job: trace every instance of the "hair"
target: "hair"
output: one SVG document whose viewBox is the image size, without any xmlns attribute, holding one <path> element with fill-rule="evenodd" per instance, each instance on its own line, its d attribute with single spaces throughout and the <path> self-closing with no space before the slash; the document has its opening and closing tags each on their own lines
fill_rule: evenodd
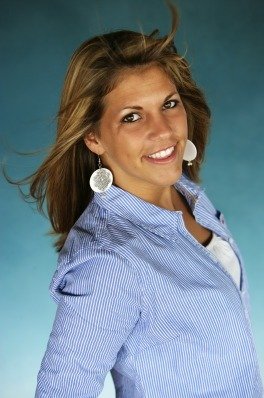
<svg viewBox="0 0 264 398">
<path fill-rule="evenodd" d="M 183 172 L 192 180 L 198 183 L 200 166 L 203 160 L 209 127 L 210 111 L 203 94 L 192 78 L 189 66 L 185 58 L 179 55 L 174 45 L 174 39 L 178 24 L 178 14 L 175 6 L 169 5 L 172 17 L 172 24 L 170 33 L 163 37 L 159 37 L 159 31 L 155 30 L 150 35 L 127 30 L 116 31 L 94 37 L 84 42 L 73 54 L 67 72 L 62 92 L 60 105 L 57 117 L 57 131 L 56 140 L 47 157 L 41 165 L 34 173 L 16 184 L 29 184 L 29 194 L 24 196 L 33 198 L 37 205 L 38 210 L 43 212 L 43 207 L 47 205 L 47 211 L 52 227 L 52 233 L 57 234 L 58 238 L 55 244 L 58 251 L 62 248 L 68 233 L 93 197 L 93 192 L 89 185 L 90 176 L 97 168 L 97 156 L 89 150 L 84 142 L 85 136 L 92 131 L 100 134 L 100 120 L 104 110 L 104 98 L 115 86 L 121 73 L 131 69 L 156 65 L 163 69 L 176 86 L 186 110 L 188 125 L 188 138 L 193 141 L 197 149 L 197 157 L 191 168 L 183 164 Z"/>
</svg>

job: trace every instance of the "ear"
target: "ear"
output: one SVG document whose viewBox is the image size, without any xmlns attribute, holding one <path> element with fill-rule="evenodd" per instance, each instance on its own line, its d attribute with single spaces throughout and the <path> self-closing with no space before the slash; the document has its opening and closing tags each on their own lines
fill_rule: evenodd
<svg viewBox="0 0 264 398">
<path fill-rule="evenodd" d="M 91 132 L 89 133 L 87 133 L 84 139 L 85 144 L 91 152 L 92 152 L 98 155 L 102 155 L 105 151 L 105 150 L 98 137 L 95 133 Z"/>
</svg>

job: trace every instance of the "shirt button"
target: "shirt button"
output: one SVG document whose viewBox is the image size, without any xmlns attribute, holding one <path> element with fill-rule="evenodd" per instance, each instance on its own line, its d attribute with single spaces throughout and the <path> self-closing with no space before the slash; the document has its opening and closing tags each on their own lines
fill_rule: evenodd
<svg viewBox="0 0 264 398">
<path fill-rule="evenodd" d="M 250 317 L 247 311 L 245 309 L 244 314 L 245 312 L 245 318 L 248 320 L 246 321 L 250 321 Z"/>
<path fill-rule="evenodd" d="M 211 253 L 209 253 L 209 256 L 213 262 L 216 262 L 217 261 L 215 255 Z"/>
<path fill-rule="evenodd" d="M 224 217 L 222 213 L 220 213 L 219 219 L 222 224 L 226 223 L 225 222 Z"/>
</svg>

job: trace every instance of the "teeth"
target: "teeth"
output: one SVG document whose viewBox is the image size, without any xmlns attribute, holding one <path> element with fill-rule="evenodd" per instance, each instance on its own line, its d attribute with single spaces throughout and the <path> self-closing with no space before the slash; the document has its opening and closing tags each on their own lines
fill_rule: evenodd
<svg viewBox="0 0 264 398">
<path fill-rule="evenodd" d="M 165 149 L 167 150 L 162 150 L 153 154 L 147 156 L 150 158 L 159 159 L 161 159 L 166 158 L 171 155 L 174 149 L 174 147 L 170 147 L 170 148 Z"/>
</svg>

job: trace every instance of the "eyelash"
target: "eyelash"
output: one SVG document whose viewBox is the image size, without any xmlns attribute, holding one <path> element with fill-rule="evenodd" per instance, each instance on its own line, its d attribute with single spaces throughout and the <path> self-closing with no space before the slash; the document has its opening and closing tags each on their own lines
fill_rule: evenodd
<svg viewBox="0 0 264 398">
<path fill-rule="evenodd" d="M 127 119 L 134 115 L 138 115 L 137 113 L 133 112 L 131 113 L 130 113 L 123 118 L 121 122 L 124 123 L 133 123 L 139 120 L 141 118 L 139 117 L 138 119 L 130 121 L 126 120 Z M 174 103 L 174 105 L 169 107 L 169 108 L 162 108 L 165 110 L 173 109 L 174 108 L 179 104 L 179 100 L 175 99 L 171 99 L 171 100 L 166 101 L 163 106 L 163 107 L 167 104 L 170 103 Z"/>
</svg>

